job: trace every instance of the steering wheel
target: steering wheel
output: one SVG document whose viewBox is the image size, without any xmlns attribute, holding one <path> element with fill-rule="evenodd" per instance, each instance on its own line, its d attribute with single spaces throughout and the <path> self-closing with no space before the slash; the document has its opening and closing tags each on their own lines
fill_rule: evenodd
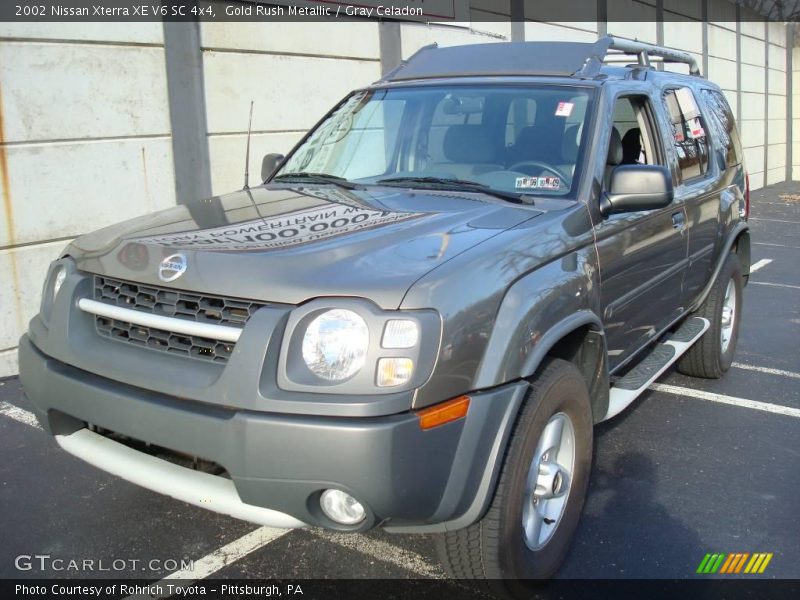
<svg viewBox="0 0 800 600">
<path fill-rule="evenodd" d="M 507 171 L 516 171 L 526 173 L 528 172 L 520 170 L 521 167 L 536 167 L 552 173 L 561 179 L 561 180 L 568 181 L 567 176 L 559 171 L 559 170 L 545 163 L 534 160 L 524 161 L 518 162 L 508 168 Z"/>
</svg>

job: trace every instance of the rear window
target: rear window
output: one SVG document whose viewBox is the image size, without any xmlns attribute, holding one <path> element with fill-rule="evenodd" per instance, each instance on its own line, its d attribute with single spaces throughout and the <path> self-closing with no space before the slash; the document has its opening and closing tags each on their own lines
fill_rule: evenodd
<svg viewBox="0 0 800 600">
<path fill-rule="evenodd" d="M 672 126 L 672 133 L 682 181 L 687 181 L 702 177 L 707 173 L 709 162 L 709 149 L 703 116 L 690 88 L 669 89 L 663 94 Z"/>
<path fill-rule="evenodd" d="M 726 162 L 728 167 L 736 166 L 742 162 L 742 151 L 738 132 L 732 112 L 726 99 L 722 93 L 716 90 L 708 89 L 702 89 L 702 95 L 708 110 L 708 119 L 712 134 L 719 142 L 720 147 L 724 149 L 726 156 Z"/>
</svg>

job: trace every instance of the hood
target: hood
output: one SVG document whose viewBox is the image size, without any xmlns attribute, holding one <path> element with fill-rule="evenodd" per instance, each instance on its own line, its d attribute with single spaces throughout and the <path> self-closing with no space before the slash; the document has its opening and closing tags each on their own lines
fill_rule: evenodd
<svg viewBox="0 0 800 600">
<path fill-rule="evenodd" d="M 476 193 L 378 188 L 351 191 L 329 186 L 282 186 L 256 188 L 179 206 L 114 225 L 76 239 L 67 250 L 81 270 L 152 285 L 234 297 L 293 304 L 320 296 L 357 296 L 369 298 L 383 308 L 397 308 L 409 287 L 419 278 L 455 256 L 508 229 L 542 213 L 534 208 L 516 206 Z M 177 253 L 187 266 L 183 274 L 166 284 L 159 276 L 161 262 Z"/>
</svg>

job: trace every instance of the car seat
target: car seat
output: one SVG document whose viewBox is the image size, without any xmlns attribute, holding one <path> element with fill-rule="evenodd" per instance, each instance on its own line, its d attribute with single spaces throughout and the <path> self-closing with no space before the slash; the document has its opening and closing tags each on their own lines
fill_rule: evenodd
<svg viewBox="0 0 800 600">
<path fill-rule="evenodd" d="M 641 138 L 641 130 L 637 127 L 627 131 L 621 140 L 623 152 L 622 164 L 638 164 L 642 149 Z"/>
<path fill-rule="evenodd" d="M 610 182 L 612 173 L 615 167 L 621 164 L 623 159 L 623 148 L 620 134 L 618 129 L 614 126 L 611 131 L 605 171 L 604 176 L 604 188 L 609 191 L 610 187 Z"/>
<path fill-rule="evenodd" d="M 497 158 L 495 139 L 484 125 L 462 124 L 450 126 L 445 133 L 443 140 L 443 155 L 448 162 L 431 163 L 428 170 L 449 173 L 458 178 L 465 179 L 471 179 L 483 173 L 503 169 Z"/>
</svg>

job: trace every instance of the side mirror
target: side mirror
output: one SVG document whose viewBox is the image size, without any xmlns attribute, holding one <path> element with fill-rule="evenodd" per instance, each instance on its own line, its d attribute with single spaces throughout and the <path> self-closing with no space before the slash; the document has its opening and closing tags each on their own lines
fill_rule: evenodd
<svg viewBox="0 0 800 600">
<path fill-rule="evenodd" d="M 284 160 L 284 155 L 276 153 L 272 153 L 265 155 L 262 161 L 261 176 L 262 182 L 267 180 L 277 169 Z"/>
<path fill-rule="evenodd" d="M 670 171 L 666 167 L 655 165 L 622 165 L 615 168 L 612 173 L 609 190 L 603 193 L 600 206 L 602 215 L 606 216 L 616 212 L 631 212 L 656 209 L 668 206 L 673 201 L 674 193 Z"/>
</svg>

